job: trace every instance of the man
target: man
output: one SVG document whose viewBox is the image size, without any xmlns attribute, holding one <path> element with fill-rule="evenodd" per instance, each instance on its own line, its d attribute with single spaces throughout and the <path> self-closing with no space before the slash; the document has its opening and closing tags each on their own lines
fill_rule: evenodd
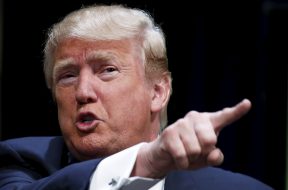
<svg viewBox="0 0 288 190">
<path fill-rule="evenodd" d="M 200 189 L 272 189 L 254 178 L 211 167 L 223 163 L 223 155 L 221 150 L 216 147 L 217 137 L 222 128 L 235 121 L 249 111 L 251 104 L 249 100 L 244 100 L 235 106 L 212 113 L 201 113 L 194 111 L 189 112 L 185 117 L 164 129 L 167 123 L 166 111 L 171 91 L 171 77 L 168 67 L 164 36 L 161 29 L 155 25 L 152 18 L 146 13 L 140 10 L 115 5 L 111 6 L 99 6 L 95 5 L 78 10 L 68 15 L 61 21 L 53 26 L 49 33 L 45 49 L 44 70 L 48 88 L 50 88 L 57 105 L 59 122 L 63 137 L 30 137 L 3 141 L 0 145 L 0 189 L 101 189 L 151 189 L 155 190 L 166 189 Z"/>
</svg>

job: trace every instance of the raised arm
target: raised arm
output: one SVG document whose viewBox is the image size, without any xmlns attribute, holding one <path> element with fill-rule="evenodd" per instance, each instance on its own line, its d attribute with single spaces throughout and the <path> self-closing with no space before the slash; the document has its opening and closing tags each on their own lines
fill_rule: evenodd
<svg viewBox="0 0 288 190">
<path fill-rule="evenodd" d="M 202 113 L 194 111 L 187 113 L 185 117 L 180 119 L 166 128 L 163 132 L 156 140 L 141 147 L 139 151 L 134 169 L 132 175 L 153 178 L 160 178 L 166 175 L 170 171 L 178 169 L 186 170 L 191 169 L 195 169 L 211 165 L 220 165 L 223 161 L 224 157 L 220 149 L 216 147 L 217 140 L 219 132 L 226 126 L 239 119 L 249 111 L 251 107 L 251 102 L 245 98 L 243 101 L 232 107 L 225 108 L 216 112 L 204 112 Z"/>
</svg>

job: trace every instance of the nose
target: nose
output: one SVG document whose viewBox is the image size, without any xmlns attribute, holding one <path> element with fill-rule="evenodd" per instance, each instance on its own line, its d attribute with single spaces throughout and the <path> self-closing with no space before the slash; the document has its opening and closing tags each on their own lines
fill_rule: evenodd
<svg viewBox="0 0 288 190">
<path fill-rule="evenodd" d="M 95 89 L 95 79 L 93 79 L 93 75 L 89 73 L 85 72 L 87 73 L 81 73 L 79 76 L 78 82 L 76 88 L 76 100 L 79 105 L 87 104 L 96 102 L 98 97 L 97 96 Z"/>
</svg>

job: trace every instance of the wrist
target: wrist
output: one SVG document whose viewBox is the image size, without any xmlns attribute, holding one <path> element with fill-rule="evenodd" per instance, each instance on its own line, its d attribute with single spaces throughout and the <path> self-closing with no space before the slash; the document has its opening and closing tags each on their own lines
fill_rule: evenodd
<svg viewBox="0 0 288 190">
<path fill-rule="evenodd" d="M 153 151 L 152 147 L 152 143 L 147 143 L 149 144 L 144 144 L 139 150 L 137 156 L 136 161 L 134 165 L 133 169 L 131 173 L 131 177 L 134 176 L 144 177 L 147 178 L 160 179 L 164 177 L 167 174 L 168 170 L 164 167 L 160 168 L 156 167 L 157 165 L 160 166 L 162 161 L 159 159 L 155 159 L 155 151 Z"/>
</svg>

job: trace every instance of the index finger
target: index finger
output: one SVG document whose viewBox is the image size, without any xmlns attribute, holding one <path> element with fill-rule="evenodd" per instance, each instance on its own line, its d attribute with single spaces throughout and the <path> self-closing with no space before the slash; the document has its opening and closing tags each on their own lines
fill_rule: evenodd
<svg viewBox="0 0 288 190">
<path fill-rule="evenodd" d="M 210 113 L 210 120 L 214 128 L 217 133 L 224 127 L 239 119 L 249 111 L 251 107 L 251 103 L 248 99 L 244 99 L 239 103 L 232 107 L 228 107 L 216 112 Z"/>
</svg>

